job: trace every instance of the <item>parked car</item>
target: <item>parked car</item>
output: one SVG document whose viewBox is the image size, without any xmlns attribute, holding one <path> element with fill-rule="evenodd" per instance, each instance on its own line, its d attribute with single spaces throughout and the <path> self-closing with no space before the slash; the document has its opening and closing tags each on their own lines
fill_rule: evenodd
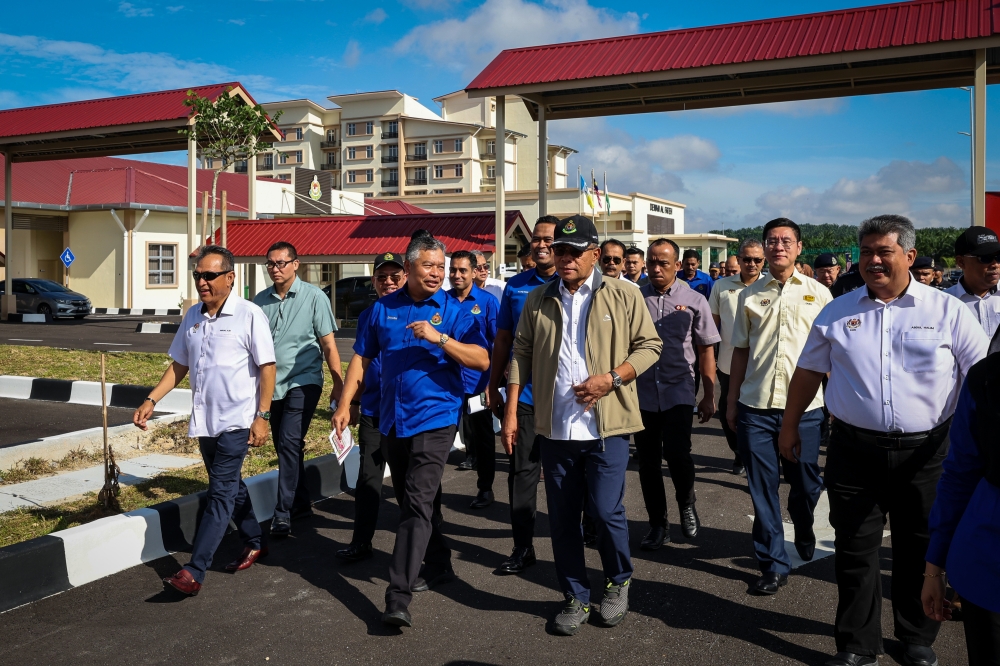
<svg viewBox="0 0 1000 666">
<path fill-rule="evenodd" d="M 30 313 L 47 314 L 55 318 L 62 317 L 85 318 L 91 311 L 91 302 L 86 296 L 71 290 L 56 282 L 43 279 L 13 279 L 13 292 L 16 298 L 16 309 L 18 313 Z M 5 294 L 5 282 L 0 280 L 0 294 Z"/>
<path fill-rule="evenodd" d="M 378 299 L 373 285 L 371 276 L 358 276 L 346 278 L 336 281 L 335 285 L 336 291 L 336 303 L 335 316 L 339 318 L 356 319 L 362 311 Z M 330 297 L 330 286 L 328 285 L 322 289 L 326 295 Z"/>
</svg>

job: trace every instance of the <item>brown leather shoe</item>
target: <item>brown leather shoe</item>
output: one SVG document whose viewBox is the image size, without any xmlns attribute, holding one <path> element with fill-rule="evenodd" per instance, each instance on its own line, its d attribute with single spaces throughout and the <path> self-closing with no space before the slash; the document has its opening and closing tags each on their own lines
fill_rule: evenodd
<svg viewBox="0 0 1000 666">
<path fill-rule="evenodd" d="M 162 579 L 163 584 L 172 588 L 183 594 L 195 597 L 203 586 L 195 580 L 189 570 L 183 568 L 172 576 L 167 578 Z"/>
<path fill-rule="evenodd" d="M 225 566 L 226 572 L 234 572 L 244 570 L 250 567 L 259 559 L 267 556 L 268 552 L 267 546 L 259 550 L 255 550 L 248 546 L 246 546 L 238 558 Z"/>
</svg>

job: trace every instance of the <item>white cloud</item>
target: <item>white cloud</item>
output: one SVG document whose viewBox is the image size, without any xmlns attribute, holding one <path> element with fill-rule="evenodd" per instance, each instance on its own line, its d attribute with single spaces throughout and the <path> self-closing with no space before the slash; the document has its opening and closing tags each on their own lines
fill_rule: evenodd
<svg viewBox="0 0 1000 666">
<path fill-rule="evenodd" d="M 118 6 L 118 11 L 126 16 L 130 18 L 137 17 L 153 17 L 153 9 L 146 7 L 138 7 L 129 2 L 121 2 Z"/>
<path fill-rule="evenodd" d="M 23 106 L 20 95 L 17 92 L 4 90 L 0 90 L 0 108 L 15 108 Z"/>
<path fill-rule="evenodd" d="M 171 13 L 175 13 L 184 9 L 184 5 L 179 5 L 177 6 L 167 6 L 166 9 Z"/>
<path fill-rule="evenodd" d="M 402 0 L 403 4 L 413 9 L 441 11 L 450 7 L 456 0 Z"/>
<path fill-rule="evenodd" d="M 360 59 L 361 55 L 361 49 L 358 42 L 355 40 L 349 40 L 345 49 L 342 59 L 343 66 L 350 68 L 356 66 Z"/>
<path fill-rule="evenodd" d="M 366 14 L 362 21 L 365 23 L 380 24 L 386 20 L 388 14 L 380 7 L 379 7 Z"/>
<path fill-rule="evenodd" d="M 228 23 L 233 24 L 239 26 L 244 26 L 245 24 L 245 20 L 241 19 L 230 19 L 229 18 Z"/>
<path fill-rule="evenodd" d="M 524 0 L 487 0 L 463 19 L 446 19 L 415 27 L 393 46 L 397 54 L 419 54 L 438 64 L 468 75 L 477 72 L 503 49 L 551 43 L 622 35 L 636 32 L 639 27 L 639 16 L 633 12 L 618 14 L 604 8 L 593 7 L 585 0 L 545 0 L 541 3 Z"/>
</svg>

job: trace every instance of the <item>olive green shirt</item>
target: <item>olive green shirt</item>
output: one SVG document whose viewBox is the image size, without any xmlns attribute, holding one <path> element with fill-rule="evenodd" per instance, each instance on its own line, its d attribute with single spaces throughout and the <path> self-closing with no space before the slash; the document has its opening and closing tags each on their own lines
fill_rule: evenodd
<svg viewBox="0 0 1000 666">
<path fill-rule="evenodd" d="M 321 289 L 296 277 L 284 299 L 278 296 L 273 285 L 256 295 L 253 300 L 266 314 L 274 343 L 277 376 L 273 399 L 282 400 L 290 389 L 302 386 L 324 384 L 323 364 L 324 360 L 319 339 L 338 330 L 333 317 L 330 300 Z"/>
</svg>

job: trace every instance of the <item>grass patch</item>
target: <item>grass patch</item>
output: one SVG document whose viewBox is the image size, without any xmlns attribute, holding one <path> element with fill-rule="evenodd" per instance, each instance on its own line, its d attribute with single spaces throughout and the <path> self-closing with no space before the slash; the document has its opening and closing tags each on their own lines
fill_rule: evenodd
<svg viewBox="0 0 1000 666">
<path fill-rule="evenodd" d="M 0 345 L 0 375 L 8 375 L 73 380 L 100 381 L 100 356 L 102 352 L 96 351 L 61 349 L 47 347 Z M 171 362 L 167 354 L 134 352 L 105 352 L 106 356 L 106 378 L 109 383 L 131 384 L 145 386 L 155 386 Z M 179 387 L 190 388 L 186 377 Z"/>
</svg>

